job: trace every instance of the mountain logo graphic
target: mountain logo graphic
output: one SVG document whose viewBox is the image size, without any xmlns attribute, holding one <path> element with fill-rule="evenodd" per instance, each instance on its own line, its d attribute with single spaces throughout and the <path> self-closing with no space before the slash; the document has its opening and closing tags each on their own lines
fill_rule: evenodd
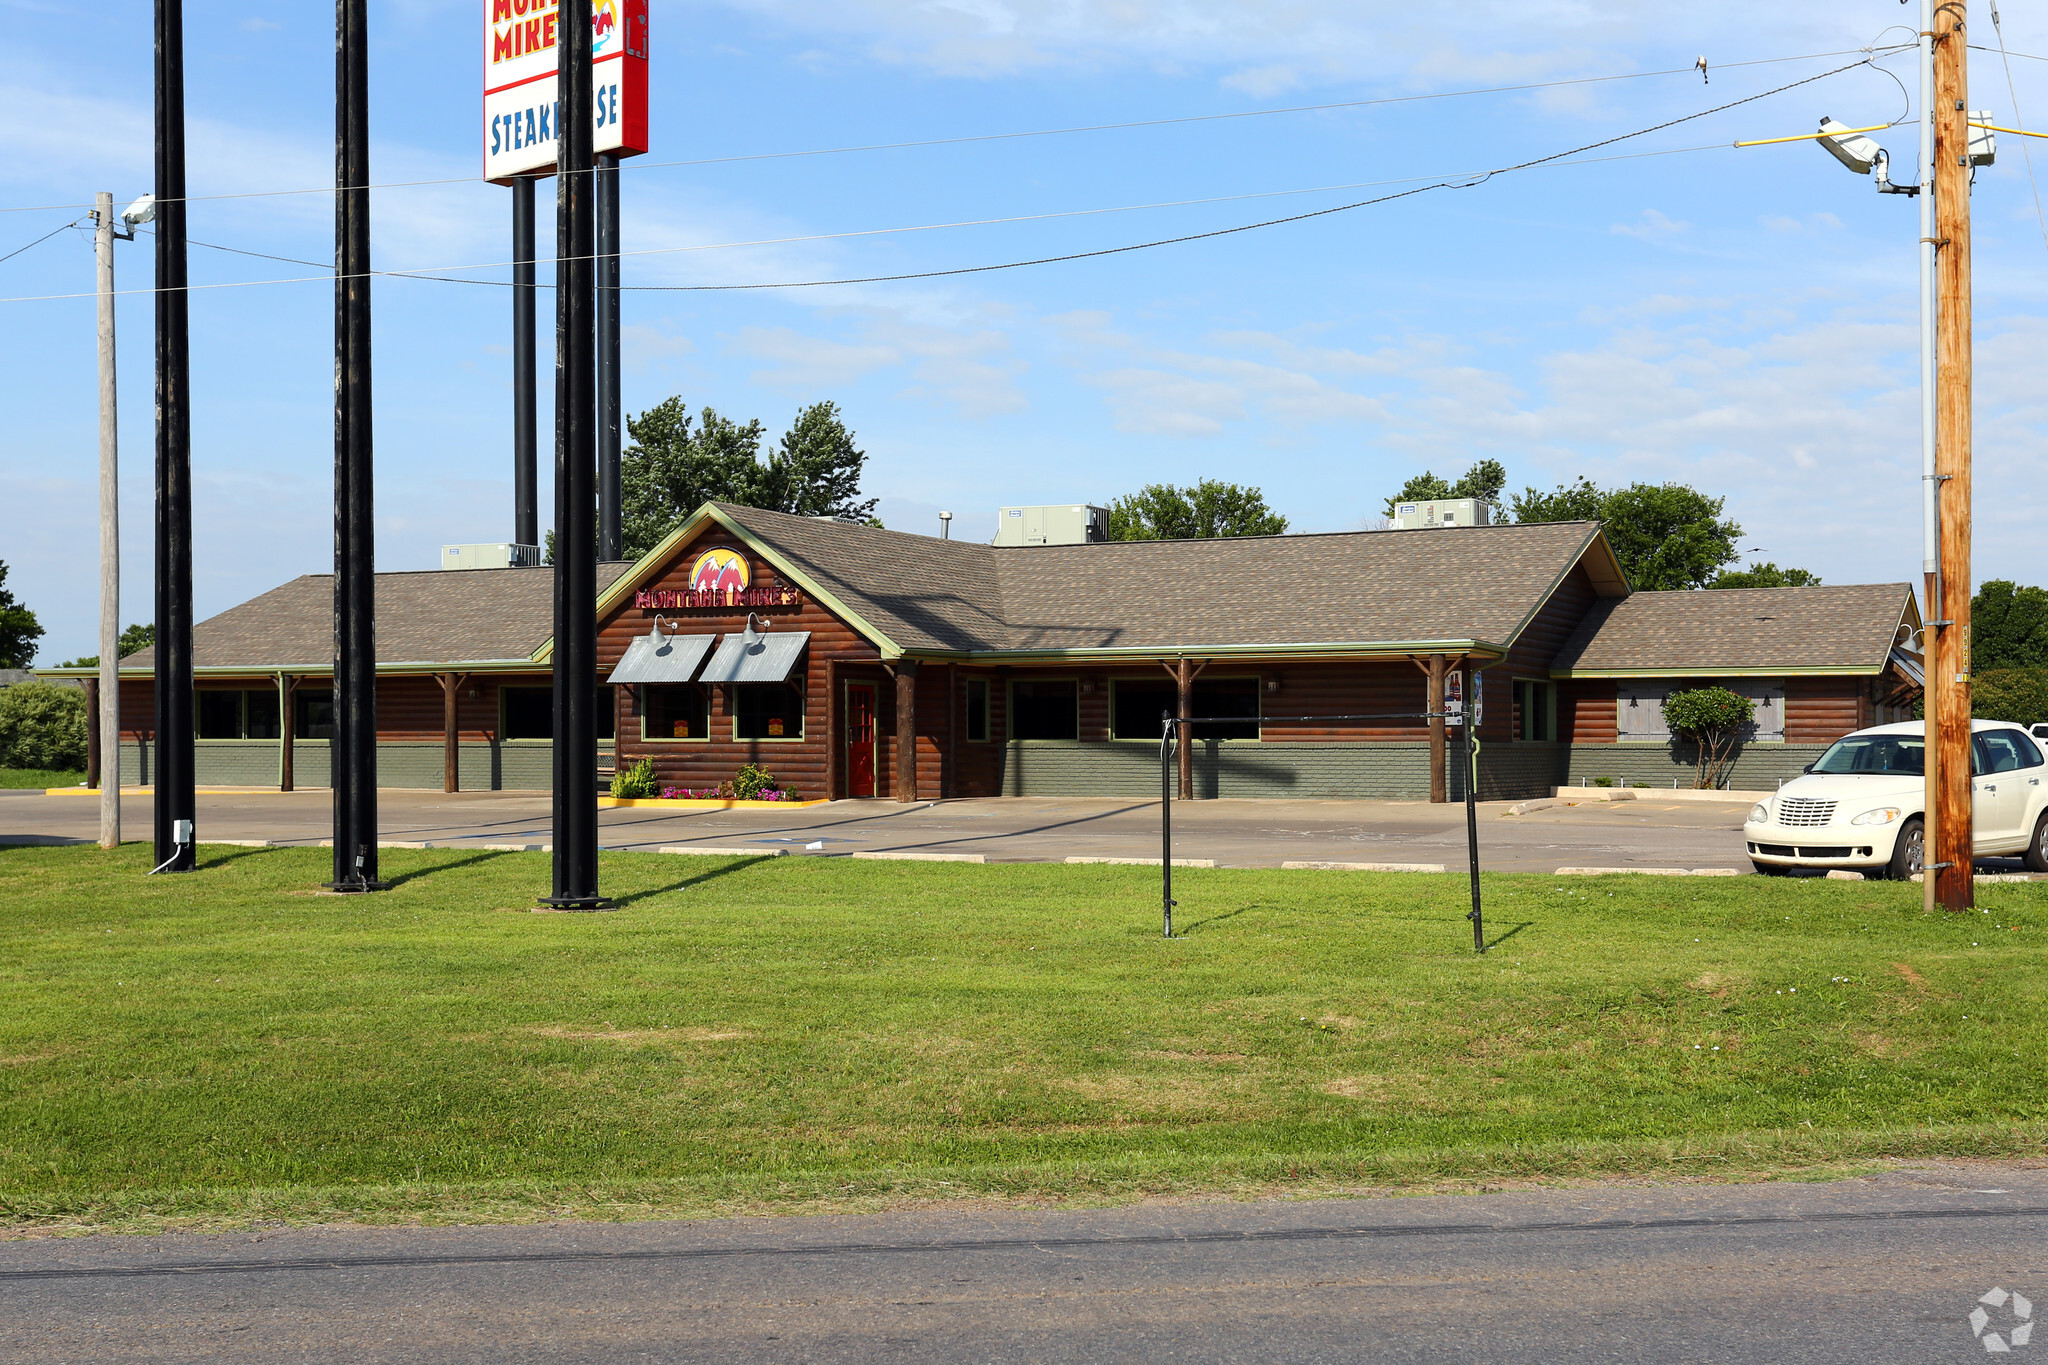
<svg viewBox="0 0 2048 1365">
<path fill-rule="evenodd" d="M 750 581 L 750 572 L 746 560 L 737 551 L 727 548 L 706 550 L 695 560 L 689 573 L 688 588 L 694 592 L 716 592 L 722 594 L 748 588 Z"/>
</svg>

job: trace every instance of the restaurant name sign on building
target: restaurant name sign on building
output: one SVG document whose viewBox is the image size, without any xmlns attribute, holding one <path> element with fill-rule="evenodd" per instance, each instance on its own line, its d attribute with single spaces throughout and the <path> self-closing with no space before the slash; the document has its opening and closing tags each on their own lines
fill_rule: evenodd
<svg viewBox="0 0 2048 1365">
<path fill-rule="evenodd" d="M 668 610 L 697 608 L 710 609 L 745 607 L 801 607 L 801 592 L 788 586 L 753 587 L 751 566 L 742 554 L 729 548 L 713 548 L 702 553 L 692 564 L 686 589 L 643 589 L 635 593 L 634 606 L 640 609 Z"/>
<path fill-rule="evenodd" d="M 551 173 L 557 161 L 559 0 L 482 0 L 484 76 L 483 142 L 485 179 L 507 185 L 515 176 Z M 593 61 L 593 152 L 629 156 L 647 151 L 648 33 L 647 0 L 591 0 Z"/>
</svg>

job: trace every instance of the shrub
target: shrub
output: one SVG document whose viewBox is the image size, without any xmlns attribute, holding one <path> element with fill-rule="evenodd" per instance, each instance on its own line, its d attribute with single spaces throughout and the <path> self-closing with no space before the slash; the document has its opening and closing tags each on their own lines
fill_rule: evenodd
<svg viewBox="0 0 2048 1365">
<path fill-rule="evenodd" d="M 1715 686 L 1674 692 L 1663 703 L 1663 714 L 1672 732 L 1694 741 L 1697 753 L 1697 789 L 1717 789 L 1734 756 L 1741 730 L 1754 719 L 1754 702 L 1724 687 Z"/>
<path fill-rule="evenodd" d="M 645 799 L 653 797 L 658 789 L 658 779 L 651 759 L 644 758 L 630 768 L 616 772 L 610 787 L 612 797 L 622 799 Z"/>
<path fill-rule="evenodd" d="M 746 764 L 737 771 L 731 783 L 735 799 L 748 800 L 764 799 L 762 793 L 779 790 L 778 784 L 772 774 L 755 764 Z"/>
<path fill-rule="evenodd" d="M 85 767 L 87 752 L 87 702 L 83 689 L 30 681 L 0 690 L 0 766 L 52 770 L 75 770 Z"/>
</svg>

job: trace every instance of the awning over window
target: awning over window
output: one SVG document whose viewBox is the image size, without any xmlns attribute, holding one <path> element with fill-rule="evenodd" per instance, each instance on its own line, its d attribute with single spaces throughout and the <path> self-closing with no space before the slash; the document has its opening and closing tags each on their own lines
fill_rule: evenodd
<svg viewBox="0 0 2048 1365">
<path fill-rule="evenodd" d="M 651 635 L 634 639 L 606 682 L 613 684 L 663 684 L 688 682 L 708 652 L 715 637 L 711 635 L 671 636 Z"/>
<path fill-rule="evenodd" d="M 780 683 L 788 679 L 810 637 L 807 631 L 777 632 L 757 634 L 728 634 L 702 672 L 701 681 L 719 683 Z"/>
<path fill-rule="evenodd" d="M 1895 647 L 1890 652 L 1889 660 L 1903 676 L 1916 685 L 1924 687 L 1925 683 L 1923 658 Z"/>
</svg>

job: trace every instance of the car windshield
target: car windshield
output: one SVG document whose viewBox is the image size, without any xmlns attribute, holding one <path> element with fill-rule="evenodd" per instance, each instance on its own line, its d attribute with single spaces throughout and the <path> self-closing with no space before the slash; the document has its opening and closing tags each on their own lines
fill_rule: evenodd
<svg viewBox="0 0 2048 1365">
<path fill-rule="evenodd" d="M 1887 774 L 1920 776 L 1924 774 L 1924 741 L 1920 736 L 1897 735 L 1863 735 L 1844 738 L 1830 747 L 1810 771 L 1820 774 Z"/>
</svg>

